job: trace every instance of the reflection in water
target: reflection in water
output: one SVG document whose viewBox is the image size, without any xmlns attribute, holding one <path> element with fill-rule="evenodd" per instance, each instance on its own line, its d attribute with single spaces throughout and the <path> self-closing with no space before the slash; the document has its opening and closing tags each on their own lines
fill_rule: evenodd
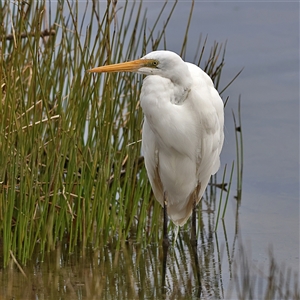
<svg viewBox="0 0 300 300">
<path fill-rule="evenodd" d="M 209 210 L 204 210 L 199 207 L 197 213 L 199 222 L 197 227 L 198 243 L 191 243 L 190 229 L 188 225 L 180 229 L 175 245 L 164 248 L 161 243 L 153 243 L 148 246 L 127 242 L 121 250 L 117 251 L 114 243 L 97 250 L 87 249 L 82 253 L 78 245 L 78 252 L 70 254 L 66 253 L 68 248 L 65 244 L 59 244 L 56 251 L 46 254 L 42 263 L 40 254 L 35 261 L 29 262 L 23 269 L 26 274 L 27 280 L 13 264 L 7 269 L 0 272 L 1 286 L 6 287 L 0 291 L 0 298 L 34 299 L 110 299 L 114 298 L 121 299 L 180 299 L 199 298 L 201 293 L 201 298 L 224 298 L 224 292 L 222 277 L 227 275 L 221 273 L 221 255 L 216 243 L 217 239 L 212 230 L 214 221 Z"/>
<path fill-rule="evenodd" d="M 262 271 L 256 266 L 255 270 L 247 258 L 249 250 L 245 252 L 241 244 L 237 243 L 239 202 L 236 206 L 236 224 L 235 233 L 227 239 L 226 227 L 222 221 L 223 229 L 222 238 L 225 237 L 225 242 L 220 242 L 214 230 L 216 222 L 215 217 L 215 197 L 209 197 L 210 201 L 201 201 L 197 208 L 197 243 L 191 243 L 190 222 L 180 230 L 175 244 L 164 248 L 162 241 L 152 243 L 147 246 L 132 242 L 125 243 L 120 251 L 116 251 L 117 240 L 99 249 L 92 249 L 92 245 L 84 250 L 78 245 L 76 253 L 68 254 L 68 244 L 58 244 L 56 251 L 45 254 L 44 258 L 37 252 L 35 261 L 29 261 L 27 265 L 23 267 L 26 277 L 20 272 L 12 259 L 10 267 L 0 270 L 0 299 L 111 299 L 239 299 L 262 298 L 258 295 L 266 295 L 265 299 L 283 298 L 286 294 L 288 299 L 300 299 L 300 295 L 298 283 L 299 278 L 288 270 L 282 270 L 276 263 L 272 255 L 270 255 L 270 267 L 267 273 Z M 173 226 L 169 223 L 169 237 Z"/>
<path fill-rule="evenodd" d="M 166 288 L 162 290 L 161 285 L 164 276 L 161 262 L 163 249 L 154 244 L 144 249 L 134 244 L 128 244 L 118 253 L 109 246 L 97 251 L 87 251 L 86 257 L 82 257 L 79 252 L 68 256 L 61 247 L 55 252 L 46 255 L 44 263 L 32 262 L 23 268 L 28 280 L 15 268 L 10 268 L 6 271 L 2 270 L 0 276 L 2 284 L 5 288 L 0 291 L 0 298 L 33 299 L 57 299 L 61 298 L 66 299 L 150 299 L 162 298 L 171 299 L 184 299 L 199 296 L 201 287 L 199 270 L 201 269 L 205 277 L 204 283 L 205 289 L 204 295 L 210 295 L 218 298 L 220 294 L 220 277 L 212 266 L 218 264 L 209 262 L 210 247 L 208 243 L 205 250 L 197 249 L 201 257 L 199 261 L 194 259 L 193 248 L 189 246 L 189 235 L 184 231 L 179 238 L 176 247 L 169 247 L 169 256 L 166 264 L 165 283 Z M 197 265 L 200 261 L 201 266 Z"/>
</svg>

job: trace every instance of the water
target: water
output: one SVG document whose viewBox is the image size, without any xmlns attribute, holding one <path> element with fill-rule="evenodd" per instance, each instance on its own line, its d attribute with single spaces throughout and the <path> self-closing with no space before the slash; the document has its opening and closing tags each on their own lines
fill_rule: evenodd
<svg viewBox="0 0 300 300">
<path fill-rule="evenodd" d="M 240 210 L 240 229 L 245 240 L 251 241 L 253 259 L 260 261 L 265 259 L 267 255 L 265 249 L 272 245 L 277 259 L 299 271 L 299 3 L 282 3 L 232 2 L 204 3 L 196 2 L 194 13 L 194 25 L 198 25 L 192 28 L 190 36 L 196 35 L 199 28 L 203 34 L 208 34 L 210 41 L 227 41 L 226 62 L 223 75 L 223 81 L 227 82 L 240 68 L 244 67 L 243 72 L 225 94 L 230 96 L 225 118 L 226 129 L 227 133 L 222 154 L 222 162 L 227 162 L 234 158 L 232 127 L 231 109 L 236 111 L 238 95 L 242 95 L 242 121 L 245 153 L 242 203 Z M 192 49 L 193 38 L 188 46 Z"/>
<path fill-rule="evenodd" d="M 13 267 L 5 272 L 0 272 L 0 279 L 5 288 L 0 290 L 0 299 L 35 299 L 152 299 L 158 299 L 162 297 L 161 282 L 162 282 L 161 265 L 162 249 L 156 245 L 149 245 L 146 249 L 138 245 L 126 245 L 118 255 L 112 247 L 105 247 L 98 251 L 87 251 L 84 257 L 82 253 L 66 254 L 62 246 L 58 246 L 57 251 L 46 255 L 43 263 L 35 261 L 22 268 L 27 275 L 27 279 Z M 184 299 L 188 296 L 192 297 L 195 292 L 193 287 L 194 277 L 189 249 L 183 240 L 183 246 L 178 245 L 177 250 L 170 250 L 169 254 L 167 278 L 175 278 L 174 274 L 180 274 L 177 279 L 166 282 L 169 288 L 165 291 L 170 299 Z M 208 275 L 211 268 L 209 266 L 205 268 Z M 207 285 L 212 284 L 207 279 Z"/>
<path fill-rule="evenodd" d="M 254 262 L 265 262 L 268 256 L 267 249 L 272 245 L 276 259 L 299 272 L 299 2 L 254 2 L 242 1 L 234 2 L 222 1 L 211 3 L 196 1 L 190 30 L 186 60 L 193 60 L 194 50 L 200 32 L 204 36 L 208 35 L 208 44 L 227 41 L 225 67 L 222 76 L 221 89 L 241 68 L 245 68 L 242 73 L 223 95 L 230 97 L 225 113 L 225 142 L 221 157 L 223 163 L 230 163 L 235 157 L 232 114 L 231 110 L 237 111 L 237 102 L 240 94 L 242 98 L 242 121 L 244 140 L 244 171 L 242 201 L 239 213 L 239 227 L 243 239 L 250 242 Z M 178 51 L 178 37 L 184 35 L 183 24 L 184 16 L 188 16 L 189 5 L 179 3 L 170 22 L 170 26 L 167 35 L 170 50 Z M 233 225 L 229 218 L 226 218 L 227 230 L 232 231 Z M 151 5 L 147 3 L 151 14 Z"/>
<path fill-rule="evenodd" d="M 223 168 L 225 163 L 230 164 L 236 158 L 232 115 L 231 110 L 237 111 L 238 95 L 242 95 L 242 122 L 244 138 L 244 170 L 242 199 L 236 219 L 236 204 L 232 194 L 223 227 L 220 223 L 217 237 L 209 238 L 209 229 L 199 244 L 199 255 L 202 266 L 203 295 L 208 298 L 226 298 L 232 279 L 232 253 L 238 258 L 241 245 L 235 240 L 237 223 L 239 240 L 244 243 L 249 263 L 267 270 L 269 263 L 269 250 L 271 246 L 276 261 L 295 271 L 299 271 L 299 2 L 226 2 L 221 1 L 212 3 L 196 1 L 190 31 L 186 60 L 192 61 L 199 34 L 208 35 L 208 46 L 214 41 L 223 42 L 227 41 L 227 47 L 224 72 L 222 77 L 221 88 L 244 66 L 243 72 L 223 95 L 230 97 L 225 114 L 226 121 L 225 140 L 222 156 Z M 160 284 L 162 275 L 161 267 L 162 249 L 160 245 L 150 245 L 145 249 L 133 244 L 128 244 L 118 255 L 112 245 L 94 252 L 65 254 L 63 245 L 45 257 L 44 262 L 30 261 L 23 271 L 27 274 L 27 279 L 13 266 L 0 273 L 1 282 L 5 289 L 0 290 L 0 298 L 33 299 L 109 299 L 114 298 L 127 299 L 146 298 L 153 299 L 161 296 Z M 193 256 L 189 248 L 188 233 L 183 231 L 181 239 L 170 251 L 167 268 L 167 298 L 185 299 L 195 297 L 196 277 L 193 267 Z M 169 49 L 178 52 L 182 41 L 177 39 L 184 36 L 183 21 L 187 19 L 190 7 L 187 3 L 179 2 L 175 10 L 166 35 Z M 148 16 L 149 28 L 160 8 L 160 3 L 145 2 L 144 7 L 148 7 Z M 238 292 L 233 292 L 235 298 Z"/>
</svg>

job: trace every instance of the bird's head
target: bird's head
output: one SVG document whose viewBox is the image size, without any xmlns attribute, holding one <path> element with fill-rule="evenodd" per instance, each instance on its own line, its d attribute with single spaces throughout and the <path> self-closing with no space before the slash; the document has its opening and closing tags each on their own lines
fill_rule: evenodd
<svg viewBox="0 0 300 300">
<path fill-rule="evenodd" d="M 187 67 L 183 61 L 180 56 L 173 52 L 169 51 L 154 51 L 149 53 L 140 59 L 135 60 L 127 62 L 109 65 L 98 67 L 88 70 L 88 72 L 94 72 L 98 73 L 107 72 L 135 72 L 146 75 L 157 75 L 168 78 L 173 79 L 172 77 L 179 76 L 180 74 L 180 77 L 185 76 L 188 71 Z"/>
</svg>

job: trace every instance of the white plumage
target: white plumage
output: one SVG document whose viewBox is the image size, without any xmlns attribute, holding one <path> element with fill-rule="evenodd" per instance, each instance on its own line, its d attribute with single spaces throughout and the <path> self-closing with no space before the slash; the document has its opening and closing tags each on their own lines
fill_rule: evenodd
<svg viewBox="0 0 300 300">
<path fill-rule="evenodd" d="M 220 164 L 219 158 L 224 139 L 223 128 L 224 121 L 223 102 L 215 88 L 209 76 L 196 65 L 185 62 L 175 53 L 168 51 L 154 51 L 140 59 L 130 62 L 94 68 L 90 72 L 103 72 L 134 71 L 148 76 L 144 80 L 140 97 L 141 106 L 145 116 L 142 137 L 142 150 L 149 179 L 155 196 L 161 205 L 164 206 L 164 195 L 166 198 L 168 215 L 176 225 L 184 225 L 191 214 L 194 204 L 199 202 L 205 190 L 211 176 L 218 171 Z"/>
<path fill-rule="evenodd" d="M 193 193 L 200 183 L 196 203 L 200 200 L 212 174 L 216 173 L 220 166 L 219 157 L 223 143 L 223 124 L 224 120 L 223 103 L 212 82 L 208 75 L 195 65 L 184 62 L 177 54 L 167 51 L 157 51 L 147 54 L 144 59 L 155 59 L 159 61 L 158 68 L 152 72 L 153 76 L 147 76 L 144 80 L 140 100 L 145 117 L 143 129 L 142 145 L 147 171 L 156 199 L 163 205 L 164 201 L 164 192 L 166 192 L 168 213 L 172 221 L 177 225 L 184 225 L 192 212 L 194 198 Z"/>
</svg>

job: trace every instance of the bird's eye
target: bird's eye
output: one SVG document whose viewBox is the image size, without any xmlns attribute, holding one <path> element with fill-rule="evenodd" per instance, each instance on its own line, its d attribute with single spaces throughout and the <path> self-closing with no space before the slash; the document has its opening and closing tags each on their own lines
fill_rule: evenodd
<svg viewBox="0 0 300 300">
<path fill-rule="evenodd" d="M 152 66 L 155 67 L 159 66 L 158 65 L 158 60 L 157 62 L 156 60 L 152 62 Z"/>
</svg>

